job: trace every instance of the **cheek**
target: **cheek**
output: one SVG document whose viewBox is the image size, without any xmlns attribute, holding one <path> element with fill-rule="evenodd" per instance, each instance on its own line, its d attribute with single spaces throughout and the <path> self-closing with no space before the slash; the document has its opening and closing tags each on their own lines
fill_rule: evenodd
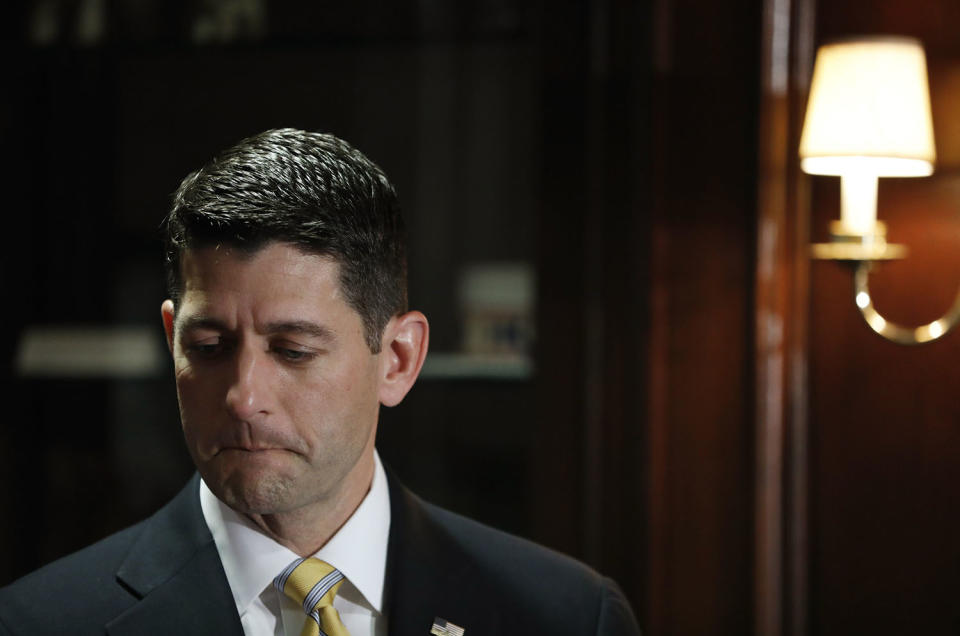
<svg viewBox="0 0 960 636">
<path fill-rule="evenodd" d="M 312 445 L 321 445 L 330 440 L 344 440 L 364 435 L 365 431 L 376 422 L 379 404 L 375 385 L 368 374 L 353 372 L 345 373 L 305 382 L 290 383 L 282 388 L 282 396 L 278 402 L 284 406 L 287 416 L 294 422 L 299 433 L 312 441 Z"/>
<path fill-rule="evenodd" d="M 283 419 L 295 428 L 300 435 L 309 438 L 323 433 L 330 425 L 330 421 L 335 419 L 339 409 L 337 392 L 325 380 L 289 379 L 276 386 L 273 414 L 274 420 Z"/>
<path fill-rule="evenodd" d="M 196 428 L 198 424 L 206 422 L 212 423 L 211 415 L 217 410 L 220 402 L 220 395 L 217 383 L 206 376 L 199 376 L 188 369 L 176 373 L 176 384 L 182 423 L 184 430 Z"/>
</svg>

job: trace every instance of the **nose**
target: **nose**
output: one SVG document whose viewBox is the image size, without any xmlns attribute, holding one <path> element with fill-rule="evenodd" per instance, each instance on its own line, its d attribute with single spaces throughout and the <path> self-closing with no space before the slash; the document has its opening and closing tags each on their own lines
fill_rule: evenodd
<svg viewBox="0 0 960 636">
<path fill-rule="evenodd" d="M 243 346 L 238 348 L 235 359 L 236 368 L 233 380 L 227 391 L 225 402 L 227 410 L 231 417 L 240 421 L 250 421 L 262 414 L 267 413 L 267 405 L 269 394 L 268 361 L 264 360 L 250 346 Z"/>
</svg>

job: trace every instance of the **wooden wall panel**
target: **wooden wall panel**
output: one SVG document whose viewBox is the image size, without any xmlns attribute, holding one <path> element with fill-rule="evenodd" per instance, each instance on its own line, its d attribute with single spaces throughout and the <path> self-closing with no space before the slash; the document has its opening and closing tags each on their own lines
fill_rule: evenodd
<svg viewBox="0 0 960 636">
<path fill-rule="evenodd" d="M 544 195 L 541 212 L 538 360 L 538 449 L 533 479 L 540 539 L 592 562 L 624 584 L 647 634 L 745 634 L 752 627 L 753 429 L 753 285 L 759 1 L 740 0 L 724 12 L 691 0 L 649 2 L 551 2 L 544 28 Z"/>
<path fill-rule="evenodd" d="M 619 580 L 645 625 L 643 565 L 645 542 L 642 470 L 644 383 L 647 311 L 647 208 L 645 136 L 646 106 L 638 94 L 649 89 L 643 52 L 646 47 L 642 4 L 627 0 L 599 3 L 571 2 L 555 3 L 544 19 L 544 194 L 541 205 L 538 306 L 538 451 L 534 459 L 534 514 L 537 539 L 581 558 Z"/>
<path fill-rule="evenodd" d="M 753 415 L 752 294 L 756 164 L 755 155 L 760 2 L 735 2 L 720 13 L 698 2 L 658 2 L 655 65 L 653 133 L 652 298 L 649 425 L 650 569 L 650 632 L 654 634 L 749 634 L 752 624 Z"/>
<path fill-rule="evenodd" d="M 814 263 L 812 270 L 810 317 L 810 634 L 883 633 L 956 634 L 960 628 L 960 605 L 955 601 L 960 582 L 960 452 L 960 402 L 956 398 L 960 380 L 960 333 L 952 333 L 936 343 L 910 348 L 885 342 L 868 330 L 852 302 L 850 273 L 835 263 Z M 960 147 L 954 113 L 960 112 L 960 92 L 954 88 L 960 61 L 960 42 L 956 37 L 960 6 L 949 0 L 915 3 L 900 0 L 819 3 L 819 39 L 862 33 L 892 33 L 919 37 L 927 45 L 940 165 L 934 178 L 881 180 L 878 216 L 888 224 L 889 240 L 906 244 L 912 251 L 907 260 L 883 265 L 871 279 L 878 309 L 892 320 L 912 324 L 927 322 L 944 313 L 960 285 Z M 839 197 L 837 179 L 815 178 L 813 182 L 813 233 L 824 239 L 827 222 L 836 215 Z"/>
</svg>

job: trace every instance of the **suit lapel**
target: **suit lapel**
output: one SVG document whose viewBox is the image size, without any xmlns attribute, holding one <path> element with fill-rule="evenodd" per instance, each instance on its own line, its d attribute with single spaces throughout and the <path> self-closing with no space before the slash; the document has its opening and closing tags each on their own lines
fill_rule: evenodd
<svg viewBox="0 0 960 636">
<path fill-rule="evenodd" d="M 389 636 L 428 636 L 435 618 L 442 618 L 465 629 L 464 636 L 491 636 L 500 632 L 498 610 L 489 600 L 497 596 L 477 570 L 469 556 L 459 547 L 449 533 L 430 516 L 425 504 L 401 485 L 388 470 L 391 506 L 391 519 L 385 587 L 388 592 L 386 607 Z"/>
<path fill-rule="evenodd" d="M 151 518 L 117 573 L 117 581 L 141 600 L 106 626 L 112 636 L 164 634 L 182 636 L 214 634 L 242 636 L 242 628 L 215 544 L 203 518 L 198 495 L 198 479 L 196 475 L 173 501 Z"/>
<path fill-rule="evenodd" d="M 116 575 L 118 582 L 141 600 L 106 626 L 110 636 L 161 636 L 242 635 L 242 628 L 217 550 L 201 513 L 198 494 L 198 477 L 194 478 L 173 501 L 151 518 Z M 427 636 L 436 618 L 444 619 L 465 629 L 464 636 L 501 634 L 499 613 L 492 599 L 497 598 L 496 591 L 446 529 L 434 519 L 423 502 L 404 488 L 388 469 L 391 515 L 385 586 L 387 593 L 385 608 L 390 636 Z"/>
</svg>

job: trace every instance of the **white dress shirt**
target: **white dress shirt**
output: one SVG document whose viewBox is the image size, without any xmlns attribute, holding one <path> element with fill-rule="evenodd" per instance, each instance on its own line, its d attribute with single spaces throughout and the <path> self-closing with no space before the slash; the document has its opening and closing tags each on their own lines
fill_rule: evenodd
<svg viewBox="0 0 960 636">
<path fill-rule="evenodd" d="M 213 536 L 246 636 L 299 636 L 307 617 L 300 606 L 275 589 L 272 579 L 299 556 L 275 541 L 244 515 L 239 514 L 220 501 L 201 479 L 200 486 L 200 503 L 205 520 Z M 314 556 L 332 565 L 343 573 L 345 578 L 334 600 L 334 605 L 351 636 L 385 636 L 386 620 L 383 614 L 384 579 L 390 521 L 389 493 L 385 474 L 378 454 L 374 451 L 375 471 L 369 491 L 355 512 L 338 531 Z"/>
</svg>

